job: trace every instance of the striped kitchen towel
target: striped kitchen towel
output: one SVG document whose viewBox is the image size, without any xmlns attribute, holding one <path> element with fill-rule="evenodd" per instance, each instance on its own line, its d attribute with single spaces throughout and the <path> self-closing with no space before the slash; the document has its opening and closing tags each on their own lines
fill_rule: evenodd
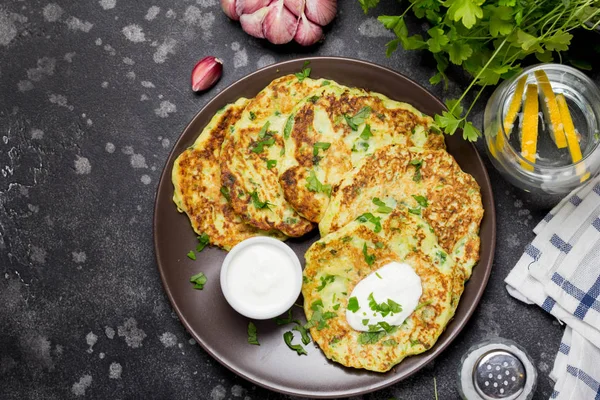
<svg viewBox="0 0 600 400">
<path fill-rule="evenodd" d="M 577 357 L 566 359 L 566 355 L 559 351 L 552 375 L 556 382 L 554 398 L 565 399 L 591 399 L 600 400 L 600 370 L 588 356 L 600 357 L 600 324 L 600 177 L 596 177 L 561 201 L 534 230 L 537 235 L 533 242 L 527 245 L 521 258 L 505 280 L 509 293 L 518 299 L 530 303 L 535 303 L 568 325 L 561 350 L 566 346 L 578 349 Z M 584 391 L 573 392 L 578 381 L 584 384 L 588 393 Z"/>
</svg>

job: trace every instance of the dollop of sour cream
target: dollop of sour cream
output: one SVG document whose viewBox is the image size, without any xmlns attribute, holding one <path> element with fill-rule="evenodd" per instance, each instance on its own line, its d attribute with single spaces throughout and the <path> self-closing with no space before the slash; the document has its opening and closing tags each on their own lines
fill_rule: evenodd
<svg viewBox="0 0 600 400">
<path fill-rule="evenodd" d="M 282 303 L 289 302 L 289 298 L 293 297 L 292 302 L 298 297 L 298 274 L 293 261 L 284 250 L 268 243 L 255 243 L 242 249 L 232 258 L 229 264 L 226 280 L 229 294 L 238 307 L 234 306 L 236 308 L 250 309 L 256 314 L 268 314 L 272 311 L 280 308 Z"/>
<path fill-rule="evenodd" d="M 399 326 L 411 315 L 417 306 L 422 293 L 422 285 L 421 280 L 410 265 L 404 263 L 392 262 L 373 272 L 358 283 L 353 290 L 349 298 L 348 308 L 346 312 L 346 318 L 349 325 L 357 331 L 370 331 L 369 325 L 376 326 L 381 322 L 394 326 Z"/>
</svg>

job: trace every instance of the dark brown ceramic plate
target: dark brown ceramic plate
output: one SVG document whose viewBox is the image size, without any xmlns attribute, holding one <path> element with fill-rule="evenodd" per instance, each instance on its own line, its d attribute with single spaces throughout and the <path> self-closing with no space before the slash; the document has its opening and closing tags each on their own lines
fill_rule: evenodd
<svg viewBox="0 0 600 400">
<path fill-rule="evenodd" d="M 445 109 L 443 104 L 425 89 L 404 76 L 386 68 L 362 61 L 329 57 L 316 57 L 285 62 L 266 67 L 236 82 L 217 95 L 197 114 L 185 129 L 170 155 L 160 180 L 156 199 L 154 221 L 154 242 L 159 271 L 169 299 L 185 327 L 204 349 L 222 364 L 237 374 L 257 384 L 273 390 L 294 395 L 326 398 L 347 396 L 370 392 L 395 383 L 413 374 L 441 353 L 458 334 L 474 311 L 486 286 L 491 270 L 495 245 L 495 212 L 490 182 L 484 166 L 474 146 L 457 135 L 447 138 L 448 151 L 454 156 L 464 171 L 472 174 L 481 187 L 485 214 L 481 227 L 481 259 L 466 287 L 455 316 L 432 349 L 421 355 L 407 358 L 388 373 L 383 374 L 347 368 L 329 361 L 316 346 L 308 345 L 308 356 L 299 356 L 285 346 L 282 335 L 291 326 L 278 326 L 272 321 L 257 321 L 260 346 L 247 344 L 247 319 L 236 313 L 227 303 L 221 291 L 219 280 L 220 267 L 226 253 L 216 248 L 206 248 L 194 262 L 186 257 L 187 252 L 194 248 L 197 242 L 186 215 L 178 213 L 172 199 L 171 171 L 174 159 L 195 140 L 198 134 L 218 109 L 242 96 L 252 98 L 276 77 L 300 71 L 304 62 L 308 60 L 312 69 L 311 77 L 321 77 L 331 79 L 345 85 L 363 88 L 382 93 L 393 99 L 410 103 L 426 114 L 432 115 Z M 303 262 L 303 255 L 311 243 L 318 239 L 318 233 L 314 232 L 303 238 L 287 241 Z M 208 281 L 203 291 L 195 290 L 189 282 L 190 276 L 201 271 L 206 274 Z M 304 319 L 302 310 L 294 306 L 295 318 Z"/>
</svg>

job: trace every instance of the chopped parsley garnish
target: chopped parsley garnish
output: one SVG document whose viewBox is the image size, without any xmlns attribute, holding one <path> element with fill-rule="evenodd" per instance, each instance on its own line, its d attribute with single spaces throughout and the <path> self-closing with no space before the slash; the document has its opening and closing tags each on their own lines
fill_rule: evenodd
<svg viewBox="0 0 600 400">
<path fill-rule="evenodd" d="M 421 342 L 418 340 L 412 340 L 411 338 L 410 342 L 411 346 L 419 345 Z"/>
<path fill-rule="evenodd" d="M 370 254 L 370 256 L 367 251 L 367 245 L 365 242 L 362 250 L 364 257 L 365 261 L 368 265 L 372 265 L 374 263 L 375 259 L 375 255 L 374 254 Z"/>
<path fill-rule="evenodd" d="M 299 221 L 295 218 L 291 217 L 288 217 L 284 220 L 286 224 L 288 224 L 293 225 L 297 223 Z"/>
<path fill-rule="evenodd" d="M 330 283 L 334 282 L 335 278 L 335 276 L 331 275 L 326 275 L 321 277 L 320 278 L 321 284 L 318 288 L 317 286 L 317 291 L 320 291 L 325 288 L 325 286 L 329 283 Z"/>
<path fill-rule="evenodd" d="M 259 153 L 263 152 L 265 146 L 269 147 L 273 145 L 275 143 L 275 139 L 272 137 L 267 138 L 269 139 L 264 139 L 255 143 L 251 150 L 253 152 L 258 154 Z"/>
<path fill-rule="evenodd" d="M 367 151 L 369 147 L 369 143 L 362 141 L 360 142 L 356 142 L 353 146 L 351 150 L 353 152 L 363 151 Z"/>
<path fill-rule="evenodd" d="M 437 251 L 436 254 L 436 258 L 437 256 L 442 264 L 446 262 L 447 258 L 447 254 L 443 251 Z"/>
<path fill-rule="evenodd" d="M 397 346 L 398 344 L 398 342 L 394 339 L 387 339 L 382 342 L 382 345 L 387 346 Z"/>
<path fill-rule="evenodd" d="M 306 283 L 310 282 L 310 280 L 307 276 L 303 275 L 303 283 L 307 284 Z"/>
<path fill-rule="evenodd" d="M 311 170 L 307 178 L 307 182 L 306 187 L 309 191 L 314 192 L 319 192 L 324 193 L 328 196 L 331 196 L 332 185 L 328 184 L 324 184 L 318 180 L 314 170 Z"/>
<path fill-rule="evenodd" d="M 314 301 L 311 305 L 311 310 L 316 311 L 317 311 L 319 307 L 323 307 L 323 304 L 321 299 Z"/>
<path fill-rule="evenodd" d="M 288 331 L 283 334 L 284 341 L 288 347 L 292 350 L 296 351 L 298 355 L 307 355 L 306 351 L 302 346 L 298 344 L 294 345 L 292 343 L 294 336 L 292 331 Z"/>
<path fill-rule="evenodd" d="M 322 82 L 321 86 L 326 86 L 330 85 L 331 82 L 327 80 L 326 80 Z"/>
<path fill-rule="evenodd" d="M 288 311 L 287 317 L 285 318 L 277 317 L 275 320 L 276 324 L 279 325 L 285 325 L 290 323 L 293 322 L 292 315 L 292 310 L 291 307 Z"/>
<path fill-rule="evenodd" d="M 261 139 L 263 139 L 267 134 L 270 123 L 268 120 L 263 126 L 259 132 L 258 137 Z"/>
<path fill-rule="evenodd" d="M 361 321 L 363 326 L 367 326 L 370 320 L 368 319 L 362 319 L 362 321 Z"/>
<path fill-rule="evenodd" d="M 256 345 L 261 345 L 258 341 L 257 333 L 257 329 L 253 322 L 249 322 L 247 330 L 248 337 L 247 341 L 251 344 Z"/>
<path fill-rule="evenodd" d="M 352 240 L 352 237 L 350 236 L 345 236 L 342 239 L 341 238 L 342 242 L 346 243 Z"/>
<path fill-rule="evenodd" d="M 306 78 L 309 77 L 311 72 L 311 68 L 306 67 L 311 63 L 309 61 L 305 61 L 302 68 L 301 72 L 294 73 L 300 83 L 301 82 Z"/>
<path fill-rule="evenodd" d="M 267 201 L 268 200 L 262 201 L 260 200 L 256 191 L 253 191 L 253 192 L 249 194 L 251 198 L 253 205 L 258 209 L 262 209 L 266 208 L 269 209 L 269 205 L 273 205 Z"/>
<path fill-rule="evenodd" d="M 426 197 L 418 195 L 412 195 L 412 196 L 422 208 L 428 207 L 428 201 Z"/>
<path fill-rule="evenodd" d="M 266 164 L 268 169 L 271 169 L 277 165 L 277 160 L 267 160 Z"/>
<path fill-rule="evenodd" d="M 301 335 L 301 340 L 304 345 L 306 345 L 310 343 L 311 341 L 311 339 L 309 335 L 308 334 L 307 329 L 303 326 L 299 324 L 292 328 L 292 330 L 298 331 Z"/>
<path fill-rule="evenodd" d="M 375 242 L 375 247 L 379 249 L 383 248 L 385 245 L 384 243 L 380 242 Z"/>
<path fill-rule="evenodd" d="M 417 207 L 413 208 L 408 208 L 408 212 L 412 214 L 419 215 L 421 215 L 421 209 L 420 207 Z"/>
<path fill-rule="evenodd" d="M 381 218 L 382 217 L 376 217 L 371 213 L 365 213 L 358 217 L 356 220 L 362 223 L 370 222 L 370 223 L 374 224 L 374 231 L 375 233 L 379 233 L 382 229 L 381 222 L 380 224 Z"/>
<path fill-rule="evenodd" d="M 393 211 L 393 208 L 386 205 L 387 204 L 378 198 L 376 197 L 372 199 L 372 201 L 373 203 L 378 206 L 376 212 L 381 213 L 389 213 Z"/>
<path fill-rule="evenodd" d="M 380 273 L 375 272 L 375 275 L 380 279 L 384 279 L 378 274 Z"/>
<path fill-rule="evenodd" d="M 221 186 L 220 190 L 221 194 L 225 197 L 228 202 L 232 201 L 231 200 L 229 189 L 229 188 L 225 186 Z"/>
<path fill-rule="evenodd" d="M 196 256 L 193 250 L 191 250 L 187 253 L 187 257 L 191 259 L 192 260 L 196 260 Z"/>
<path fill-rule="evenodd" d="M 249 119 L 252 121 L 256 119 L 256 115 L 255 113 L 251 111 L 249 114 Z"/>
<path fill-rule="evenodd" d="M 366 124 L 361 134 L 360 133 L 360 138 L 364 140 L 368 140 L 369 138 L 373 136 L 373 135 L 371 132 L 371 128 L 369 124 Z"/>
<path fill-rule="evenodd" d="M 290 136 L 294 121 L 293 117 L 293 113 L 288 119 L 284 128 L 284 137 L 286 140 Z"/>
<path fill-rule="evenodd" d="M 201 235 L 197 237 L 198 242 L 199 242 L 196 248 L 196 252 L 201 252 L 209 243 L 210 239 L 208 235 L 209 234 L 203 233 Z"/>
<path fill-rule="evenodd" d="M 358 344 L 364 345 L 367 344 L 375 344 L 386 335 L 385 331 L 381 331 L 379 332 L 362 332 L 358 337 Z"/>
<path fill-rule="evenodd" d="M 422 181 L 421 169 L 423 162 L 423 161 L 418 159 L 410 160 L 410 164 L 414 166 L 415 167 L 415 171 L 413 177 L 413 181 L 418 182 Z"/>
<path fill-rule="evenodd" d="M 339 309 L 340 305 L 339 303 L 332 306 L 333 310 L 337 311 Z"/>
<path fill-rule="evenodd" d="M 359 125 L 363 124 L 366 118 L 370 115 L 371 111 L 371 107 L 367 106 L 366 106 L 357 111 L 359 112 L 352 117 L 351 117 L 345 114 L 344 113 L 344 118 L 349 126 L 350 126 L 352 130 L 357 130 Z"/>
<path fill-rule="evenodd" d="M 387 302 L 377 303 L 374 297 L 372 292 L 368 297 L 370 309 L 376 312 L 378 312 L 384 317 L 391 313 L 392 315 L 402 312 L 402 306 L 391 299 L 388 299 Z"/>
<path fill-rule="evenodd" d="M 381 321 L 374 325 L 369 325 L 369 331 L 371 332 L 375 332 L 383 330 L 385 333 L 390 334 L 396 331 L 398 326 L 392 325 L 384 321 Z"/>
<path fill-rule="evenodd" d="M 357 311 L 360 307 L 358 302 L 357 297 L 354 296 L 349 298 L 348 303 L 347 309 L 355 314 Z"/>
<path fill-rule="evenodd" d="M 309 96 L 308 101 L 314 104 L 317 102 L 320 97 L 316 95 L 310 97 Z"/>
<path fill-rule="evenodd" d="M 194 289 L 198 289 L 201 290 L 205 287 L 204 286 L 207 281 L 207 278 L 202 271 L 199 273 L 194 275 L 190 278 L 190 282 L 195 284 L 194 285 Z"/>
<path fill-rule="evenodd" d="M 317 156 L 320 148 L 322 151 L 329 149 L 331 145 L 331 143 L 325 142 L 316 142 L 313 146 L 313 156 Z"/>
</svg>

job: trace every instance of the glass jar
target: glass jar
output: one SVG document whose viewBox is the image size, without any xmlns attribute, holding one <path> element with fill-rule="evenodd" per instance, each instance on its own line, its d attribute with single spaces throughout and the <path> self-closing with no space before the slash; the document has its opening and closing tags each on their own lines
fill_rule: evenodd
<svg viewBox="0 0 600 400">
<path fill-rule="evenodd" d="M 510 183 L 527 191 L 554 194 L 563 194 L 571 191 L 600 172 L 600 91 L 593 81 L 576 69 L 558 64 L 540 64 L 523 70 L 520 74 L 503 82 L 493 93 L 486 106 L 484 117 L 484 134 L 487 150 L 493 164 Z M 548 110 L 549 99 L 543 91 L 538 69 L 544 71 L 551 87 L 551 92 L 556 95 L 555 104 L 559 102 L 559 95 L 564 96 L 563 109 L 568 108 L 567 119 L 572 120 L 570 145 L 560 149 L 552 137 L 557 128 L 567 132 L 568 123 L 560 120 L 561 113 L 554 108 L 554 114 L 560 116 L 558 120 L 550 118 Z M 531 116 L 524 129 L 524 114 L 532 115 L 523 111 L 529 103 L 529 110 L 539 110 L 535 129 L 531 128 Z M 536 90 L 538 94 L 528 102 L 527 96 Z M 579 147 L 581 154 L 578 158 L 574 147 Z M 514 97 L 523 93 L 524 96 L 513 101 Z M 526 128 L 526 141 L 522 140 Z M 536 138 L 531 142 L 532 131 Z"/>
</svg>

